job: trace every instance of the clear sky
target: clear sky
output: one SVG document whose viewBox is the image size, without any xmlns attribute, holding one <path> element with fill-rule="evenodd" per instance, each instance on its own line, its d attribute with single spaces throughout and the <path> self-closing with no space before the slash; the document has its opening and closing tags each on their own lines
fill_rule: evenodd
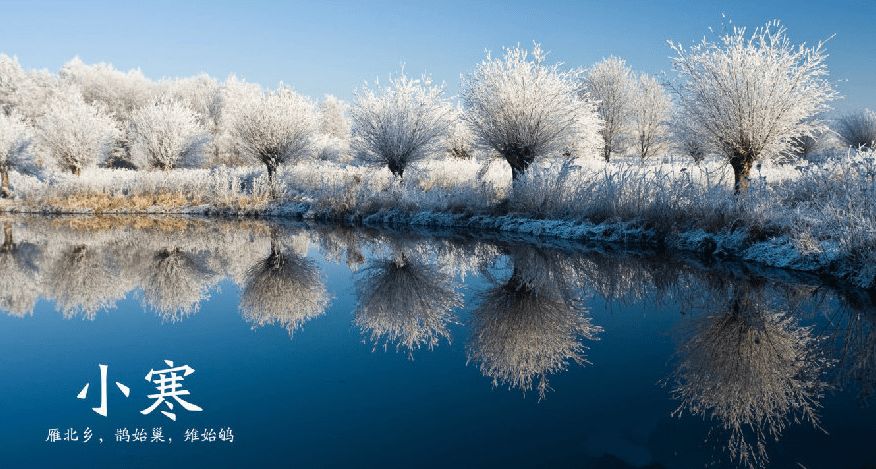
<svg viewBox="0 0 876 469">
<path fill-rule="evenodd" d="M 709 26 L 720 28 L 723 12 L 736 24 L 754 27 L 776 18 L 787 24 L 792 40 L 812 42 L 836 35 L 828 44 L 830 72 L 845 99 L 835 106 L 842 110 L 866 107 L 876 109 L 876 0 L 792 1 L 538 1 L 316 1 L 310 2 L 228 1 L 36 1 L 0 0 L 0 52 L 18 56 L 24 67 L 55 70 L 76 54 L 87 62 L 109 62 L 122 69 L 141 68 L 149 77 L 182 76 L 205 72 L 222 79 L 230 73 L 271 87 L 281 81 L 315 98 L 329 92 L 346 99 L 361 82 L 397 71 L 403 62 L 411 75 L 427 72 L 446 84 L 451 95 L 457 91 L 459 74 L 470 70 L 487 49 L 498 51 L 504 46 L 539 41 L 553 58 L 573 66 L 588 65 L 608 55 L 623 56 L 636 70 L 657 73 L 670 70 L 668 39 L 689 43 L 707 35 Z"/>
</svg>

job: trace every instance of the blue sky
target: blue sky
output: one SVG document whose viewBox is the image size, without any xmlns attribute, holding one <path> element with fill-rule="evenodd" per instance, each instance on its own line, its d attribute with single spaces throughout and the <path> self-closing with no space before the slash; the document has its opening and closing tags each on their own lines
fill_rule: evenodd
<svg viewBox="0 0 876 469">
<path fill-rule="evenodd" d="M 470 70 L 487 49 L 498 51 L 503 46 L 540 41 L 554 59 L 574 66 L 588 65 L 610 54 L 625 58 L 635 69 L 655 73 L 670 71 L 668 39 L 689 43 L 708 33 L 708 27 L 720 27 L 723 12 L 736 24 L 756 27 L 771 19 L 782 19 L 795 41 L 813 42 L 836 35 L 828 44 L 830 72 L 845 99 L 835 106 L 840 109 L 876 108 L 876 0 L 796 1 L 582 1 L 411 1 L 231 2 L 215 1 L 183 2 L 36 1 L 0 0 L 0 51 L 18 56 L 24 66 L 55 70 L 76 54 L 88 62 L 106 61 L 124 69 L 140 67 L 149 77 L 181 76 L 204 72 L 222 78 L 233 72 L 250 81 L 272 86 L 282 81 L 315 98 L 329 92 L 347 99 L 361 82 L 396 71 L 403 62 L 410 73 L 430 72 L 436 80 L 445 82 L 451 94 L 456 92 L 459 74 Z"/>
</svg>

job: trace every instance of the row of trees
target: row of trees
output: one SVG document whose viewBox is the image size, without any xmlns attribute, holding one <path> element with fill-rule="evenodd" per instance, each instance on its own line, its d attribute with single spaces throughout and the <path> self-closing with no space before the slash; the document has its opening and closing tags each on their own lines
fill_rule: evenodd
<svg viewBox="0 0 876 469">
<path fill-rule="evenodd" d="M 106 64 L 87 65 L 76 59 L 65 65 L 57 76 L 41 71 L 24 71 L 14 59 L 0 55 L 0 168 L 4 175 L 4 194 L 8 194 L 7 171 L 30 171 L 39 165 L 79 174 L 83 168 L 100 164 L 162 170 L 211 164 L 264 164 L 270 180 L 281 165 L 313 157 L 336 159 L 351 158 L 383 165 L 400 178 L 411 162 L 438 155 L 469 157 L 478 150 L 503 157 L 516 180 L 537 159 L 557 157 L 574 158 L 616 155 L 631 151 L 643 158 L 668 151 L 670 142 L 698 159 L 707 154 L 723 155 L 734 169 L 736 191 L 745 190 L 752 165 L 758 160 L 801 152 L 829 131 L 823 116 L 837 95 L 828 79 L 823 44 L 795 46 L 777 21 L 749 33 L 738 27 L 714 40 L 705 39 L 689 48 L 672 42 L 674 78 L 666 86 L 652 76 L 635 74 L 621 59 L 610 57 L 588 69 L 573 69 L 547 62 L 545 52 L 536 44 L 531 51 L 517 46 L 496 57 L 489 54 L 462 81 L 457 105 L 430 78 L 413 79 L 403 74 L 358 89 L 352 106 L 330 96 L 318 103 L 283 85 L 272 91 L 231 77 L 222 83 L 203 75 L 191 78 L 150 81 L 138 71 L 123 73 Z M 867 145 L 876 138 L 876 119 L 871 112 L 839 119 L 837 129 L 848 145 Z"/>
</svg>

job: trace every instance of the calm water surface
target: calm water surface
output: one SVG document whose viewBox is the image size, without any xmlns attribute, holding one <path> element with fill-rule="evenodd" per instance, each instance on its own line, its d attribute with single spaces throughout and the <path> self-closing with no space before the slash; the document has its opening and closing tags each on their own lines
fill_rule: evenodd
<svg viewBox="0 0 876 469">
<path fill-rule="evenodd" d="M 664 467 L 873 467 L 875 463 L 876 410 L 870 405 L 876 377 L 873 293 L 828 285 L 817 279 L 740 264 L 556 242 L 548 243 L 460 233 L 355 229 L 321 225 L 170 218 L 5 218 L 0 260 L 0 374 L 0 459 L 3 467 L 60 465 L 170 467 L 189 465 L 254 466 L 417 466 Z M 190 412 L 172 398 L 144 416 L 157 391 L 147 372 L 169 368 L 165 360 L 194 369 L 178 383 L 191 394 L 179 396 L 204 410 Z M 106 417 L 91 410 L 101 405 L 101 364 L 107 365 Z M 230 428 L 235 441 L 202 441 L 199 437 Z M 116 441 L 125 429 L 148 440 Z M 62 441 L 48 442 L 50 429 L 58 429 Z M 62 440 L 71 427 L 80 441 Z M 150 441 L 159 427 L 166 442 Z M 185 441 L 192 428 L 200 441 Z"/>
</svg>

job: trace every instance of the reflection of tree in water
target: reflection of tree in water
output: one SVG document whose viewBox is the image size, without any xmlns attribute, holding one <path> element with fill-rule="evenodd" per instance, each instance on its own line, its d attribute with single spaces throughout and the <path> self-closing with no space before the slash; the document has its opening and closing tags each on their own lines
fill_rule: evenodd
<svg viewBox="0 0 876 469">
<path fill-rule="evenodd" d="M 0 309 L 14 316 L 24 316 L 31 314 L 40 295 L 39 280 L 39 274 L 37 266 L 37 259 L 39 252 L 35 245 L 28 243 L 15 243 L 13 239 L 12 223 L 6 222 L 3 227 L 4 237 L 3 243 L 0 247 Z"/>
<path fill-rule="evenodd" d="M 286 328 L 291 334 L 307 321 L 323 314 L 329 302 L 328 294 L 320 276 L 319 268 L 310 260 L 281 247 L 276 234 L 272 238 L 270 255 L 251 266 L 245 276 L 245 282 L 240 301 L 240 308 L 244 317 L 257 326 L 263 326 L 269 324 L 279 324 Z"/>
<path fill-rule="evenodd" d="M 111 265 L 118 266 L 118 262 L 113 262 L 98 248 L 81 245 L 64 247 L 51 262 L 47 270 L 45 280 L 53 292 L 57 308 L 68 318 L 79 314 L 88 319 L 93 319 L 98 311 L 113 307 L 117 301 L 124 297 L 128 289 L 128 284 Z"/>
<path fill-rule="evenodd" d="M 584 340 L 595 340 L 601 328 L 592 324 L 575 284 L 576 275 L 573 266 L 560 254 L 532 248 L 515 248 L 512 252 L 513 272 L 506 282 L 497 284 L 483 293 L 479 304 L 472 316 L 472 335 L 468 349 L 469 360 L 477 364 L 483 374 L 493 380 L 494 385 L 502 385 L 527 391 L 535 387 L 541 399 L 549 388 L 547 376 L 566 369 L 570 362 L 586 364 Z"/>
<path fill-rule="evenodd" d="M 726 296 L 715 295 L 712 314 L 700 319 L 693 334 L 681 345 L 679 363 L 675 373 L 673 395 L 681 402 L 675 414 L 681 416 L 685 411 L 715 421 L 727 435 L 726 449 L 733 460 L 750 467 L 764 466 L 767 462 L 766 443 L 770 440 L 778 440 L 788 423 L 806 421 L 819 428 L 818 408 L 825 389 L 824 372 L 831 362 L 823 355 L 819 338 L 813 335 L 811 328 L 798 326 L 790 315 L 771 306 L 765 301 L 762 289 L 737 283 Z"/>
<path fill-rule="evenodd" d="M 177 321 L 196 312 L 200 306 L 200 302 L 206 298 L 210 287 L 216 278 L 216 273 L 209 268 L 205 259 L 177 248 L 152 251 L 142 266 L 142 271 L 139 276 L 145 304 L 156 311 L 163 319 Z"/>
<path fill-rule="evenodd" d="M 876 313 L 874 307 L 876 303 L 876 292 L 872 291 L 867 292 L 847 291 L 840 299 L 839 304 L 828 309 L 835 314 L 831 314 L 831 324 L 835 325 L 834 333 L 838 343 L 840 364 L 842 372 L 839 377 L 842 385 L 849 382 L 856 384 L 859 397 L 863 404 L 868 404 L 876 389 Z"/>
<path fill-rule="evenodd" d="M 448 325 L 454 320 L 453 309 L 462 305 L 461 297 L 456 291 L 450 277 L 431 265 L 401 255 L 391 259 L 373 260 L 356 280 L 358 302 L 355 314 L 355 324 L 363 330 L 370 333 L 371 340 L 375 345 L 384 341 L 384 348 L 391 343 L 410 352 L 423 346 L 432 349 L 443 338 L 449 341 Z"/>
</svg>

